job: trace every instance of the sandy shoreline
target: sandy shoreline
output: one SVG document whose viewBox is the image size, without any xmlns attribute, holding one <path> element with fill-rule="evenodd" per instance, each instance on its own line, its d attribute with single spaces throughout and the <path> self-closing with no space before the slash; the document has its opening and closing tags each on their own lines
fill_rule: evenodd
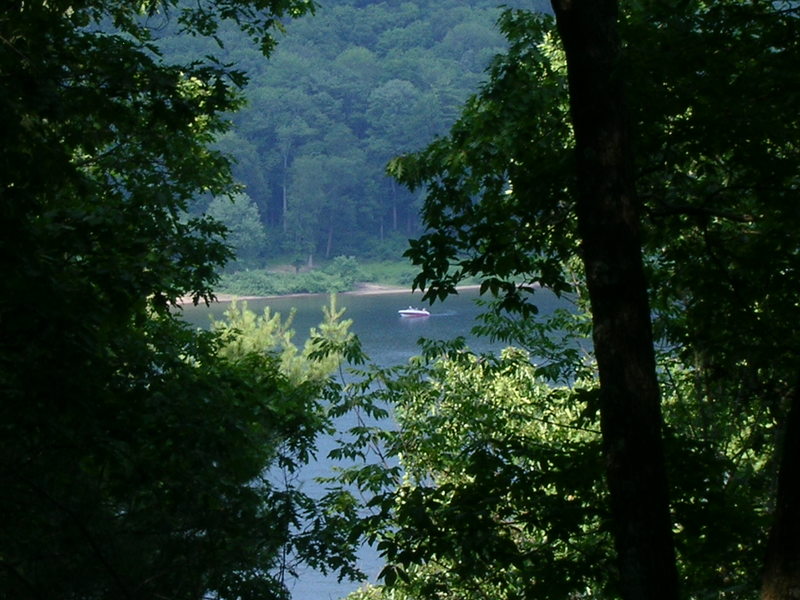
<svg viewBox="0 0 800 600">
<path fill-rule="evenodd" d="M 360 296 L 369 295 L 392 294 L 407 292 L 411 292 L 410 287 L 402 286 L 393 286 L 370 283 L 363 283 L 355 290 L 338 293 L 341 295 L 356 295 Z M 229 302 L 233 300 L 242 301 L 276 298 L 299 297 L 317 295 L 321 294 L 301 293 L 294 294 L 263 296 L 239 296 L 228 294 L 216 294 L 216 299 L 215 303 Z M 183 297 L 178 300 L 178 305 L 192 305 L 192 297 Z M 458 290 L 476 289 L 480 287 L 477 285 L 470 285 L 466 286 L 459 286 Z"/>
</svg>

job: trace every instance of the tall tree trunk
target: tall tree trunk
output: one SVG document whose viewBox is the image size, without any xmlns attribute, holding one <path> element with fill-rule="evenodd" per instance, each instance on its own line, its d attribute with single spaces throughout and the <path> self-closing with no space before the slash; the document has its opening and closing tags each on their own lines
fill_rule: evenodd
<svg viewBox="0 0 800 600">
<path fill-rule="evenodd" d="M 325 255 L 326 259 L 330 258 L 332 251 L 333 239 L 334 229 L 334 225 L 332 215 L 330 219 L 329 217 L 328 232 L 326 243 L 326 248 Z"/>
<path fill-rule="evenodd" d="M 784 434 L 775 511 L 766 553 L 761 595 L 761 600 L 793 600 L 800 599 L 800 394 L 795 387 Z"/>
<path fill-rule="evenodd" d="M 288 151 L 283 154 L 282 190 L 282 226 L 284 234 L 287 230 L 288 197 L 287 189 L 288 185 L 287 177 L 288 169 Z"/>
<path fill-rule="evenodd" d="M 656 376 L 649 305 L 641 255 L 638 202 L 635 193 L 623 82 L 620 73 L 620 45 L 617 29 L 617 1 L 608 0 L 553 0 L 558 30 L 566 51 L 572 120 L 575 135 L 578 194 L 576 209 L 593 318 L 593 337 L 600 378 L 601 423 L 622 597 L 627 600 L 672 600 L 679 596 L 661 432 L 660 396 Z"/>
</svg>

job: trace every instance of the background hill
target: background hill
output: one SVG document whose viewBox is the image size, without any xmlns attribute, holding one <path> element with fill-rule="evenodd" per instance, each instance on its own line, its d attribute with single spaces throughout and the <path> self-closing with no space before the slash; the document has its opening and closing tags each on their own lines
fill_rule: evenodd
<svg viewBox="0 0 800 600">
<path fill-rule="evenodd" d="M 250 81 L 245 90 L 247 105 L 232 117 L 235 127 L 218 142 L 221 148 L 236 158 L 235 176 L 246 187 L 234 206 L 212 208 L 212 212 L 234 229 L 242 226 L 247 233 L 238 236 L 239 266 L 256 267 L 275 257 L 306 263 L 345 254 L 370 259 L 400 257 L 407 237 L 418 234 L 420 197 L 400 187 L 384 174 L 384 166 L 391 157 L 420 148 L 447 131 L 467 97 L 477 89 L 492 58 L 506 46 L 495 24 L 500 11 L 495 0 L 447 0 L 385 1 L 341 0 L 322 2 L 317 14 L 291 23 L 268 62 L 241 32 L 231 29 L 223 32 L 224 60 L 247 73 Z M 165 35 L 160 44 L 168 57 L 200 56 L 212 50 L 203 39 Z M 196 212 L 208 210 L 212 198 L 197 201 Z M 259 221 L 266 234 L 253 233 L 254 218 Z M 548 2 L 533 2 L 545 11 Z M 515 3 L 530 9 L 532 3 Z"/>
</svg>

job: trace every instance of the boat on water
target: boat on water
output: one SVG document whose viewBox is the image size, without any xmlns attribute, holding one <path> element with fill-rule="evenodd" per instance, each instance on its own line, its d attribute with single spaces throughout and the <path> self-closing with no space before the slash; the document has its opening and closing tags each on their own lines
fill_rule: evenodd
<svg viewBox="0 0 800 600">
<path fill-rule="evenodd" d="M 398 312 L 401 316 L 406 317 L 426 317 L 430 316 L 430 312 L 424 308 L 415 308 L 411 306 L 405 309 L 400 309 Z"/>
</svg>

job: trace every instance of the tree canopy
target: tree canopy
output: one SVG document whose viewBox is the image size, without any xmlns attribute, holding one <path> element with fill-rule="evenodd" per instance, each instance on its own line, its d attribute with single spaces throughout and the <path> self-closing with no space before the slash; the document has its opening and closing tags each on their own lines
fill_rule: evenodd
<svg viewBox="0 0 800 600">
<path fill-rule="evenodd" d="M 169 17 L 188 35 L 214 36 L 223 22 L 234 23 L 269 51 L 286 19 L 312 11 L 313 4 L 304 0 L 130 3 L 106 0 L 77 2 L 10 2 L 0 15 L 0 108 L 3 113 L 0 150 L 0 265 L 0 513 L 0 596 L 19 598 L 271 598 L 288 596 L 286 581 L 297 560 L 321 567 L 349 569 L 347 544 L 328 528 L 319 510 L 291 482 L 291 474 L 313 454 L 315 436 L 329 425 L 319 402 L 325 380 L 299 379 L 283 370 L 274 352 L 286 341 L 263 335 L 244 352 L 223 351 L 222 334 L 191 331 L 172 312 L 180 296 L 208 302 L 220 267 L 231 255 L 222 237 L 224 227 L 209 217 L 188 215 L 188 202 L 202 195 L 224 195 L 234 190 L 228 159 L 209 146 L 228 126 L 227 113 L 241 105 L 242 75 L 212 58 L 167 62 L 153 42 L 154 32 Z M 257 335 L 243 327 L 236 336 Z"/>
<path fill-rule="evenodd" d="M 670 515 L 683 594 L 692 597 L 755 597 L 760 582 L 764 598 L 787 598 L 800 573 L 796 538 L 798 491 L 791 474 L 796 472 L 796 302 L 782 292 L 791 283 L 797 249 L 794 202 L 798 173 L 794 90 L 785 83 L 796 71 L 798 9 L 794 3 L 729 1 L 714 3 L 623 3 L 619 23 L 622 54 L 610 72 L 624 83 L 633 137 L 632 175 L 637 187 L 628 216 L 640 230 L 647 286 L 652 305 L 670 492 Z M 483 291 L 498 297 L 480 330 L 530 347 L 548 327 L 535 324 L 537 285 L 586 298 L 584 279 L 613 282 L 620 272 L 610 259 L 591 264 L 587 259 L 620 244 L 620 236 L 594 247 L 580 216 L 588 191 L 580 181 L 580 162 L 609 160 L 609 155 L 579 143 L 575 102 L 597 102 L 583 90 L 577 97 L 562 45 L 570 31 L 557 30 L 551 17 L 509 10 L 500 21 L 510 49 L 493 64 L 488 83 L 468 102 L 451 132 L 421 151 L 393 160 L 389 169 L 403 183 L 426 194 L 422 217 L 428 230 L 411 245 L 408 255 L 421 269 L 415 283 L 433 299 L 444 299 L 467 276 L 481 277 Z M 429 458 L 426 480 L 393 482 L 397 486 L 374 523 L 387 518 L 385 551 L 393 560 L 386 581 L 396 593 L 444 598 L 456 588 L 476 592 L 493 581 L 448 571 L 455 579 L 448 591 L 437 587 L 442 569 L 463 562 L 459 553 L 481 551 L 445 527 L 450 513 L 461 511 L 448 469 L 464 469 L 454 456 L 445 467 Z M 505 533 L 507 503 L 485 509 L 478 500 L 469 517 L 497 538 L 485 544 L 513 542 L 514 567 L 492 569 L 492 575 L 509 575 L 537 557 L 524 552 L 531 534 L 555 539 L 563 530 L 541 519 L 535 534 Z M 589 577 L 553 593 L 595 598 L 616 592 L 615 583 Z M 525 506 L 540 506 L 554 495 L 566 515 L 576 494 L 533 483 Z M 523 596 L 558 566 L 544 559 L 516 589 Z M 528 454 L 524 446 L 485 468 L 496 474 L 516 469 Z M 387 392 L 404 407 L 420 396 L 401 380 L 387 382 Z M 576 393 L 575 402 L 591 414 L 602 408 L 602 397 Z M 584 536 L 613 532 L 610 520 L 598 530 L 583 530 L 569 539 L 576 553 Z M 624 190 L 623 185 L 588 189 L 589 203 Z M 645 581 L 636 591 L 622 587 L 624 597 L 649 597 Z M 568 478 L 558 467 L 538 462 L 533 469 Z M 595 325 L 630 335 L 620 321 L 605 326 L 595 313 Z M 467 430 L 461 444 L 468 456 L 477 431 Z M 592 361 L 572 371 L 591 375 L 596 366 Z M 635 546 L 617 541 L 617 553 L 635 552 Z M 482 473 L 467 468 L 467 483 L 478 482 Z M 397 446 L 402 460 L 413 461 L 413 451 Z M 490 482 L 473 498 L 493 497 Z M 602 219 L 587 225 L 594 228 L 614 225 Z M 454 388 L 452 393 L 469 403 L 466 391 Z M 686 471 L 704 473 L 700 482 Z M 752 564 L 762 565 L 763 582 Z"/>
<path fill-rule="evenodd" d="M 636 554 L 638 541 L 620 535 L 621 523 L 640 541 L 651 533 L 615 500 L 628 485 L 667 480 L 674 564 L 685 597 L 786 599 L 800 586 L 798 415 L 797 190 L 797 3 L 730 0 L 623 3 L 619 19 L 604 12 L 612 61 L 582 74 L 604 77 L 597 98 L 578 88 L 565 25 L 539 13 L 507 9 L 500 18 L 501 39 L 484 20 L 492 12 L 482 3 L 443 2 L 425 12 L 414 2 L 341 2 L 315 23 L 287 21 L 316 8 L 302 0 L 131 3 L 95 0 L 79 3 L 15 2 L 0 17 L 1 197 L 0 286 L 0 595 L 24 598 L 286 597 L 286 580 L 298 561 L 351 576 L 353 543 L 360 536 L 377 543 L 387 561 L 382 583 L 358 594 L 385 598 L 522 597 L 566 598 L 641 597 L 652 580 L 613 554 Z M 294 348 L 285 321 L 235 308 L 209 332 L 190 331 L 172 313 L 179 296 L 210 300 L 217 271 L 231 256 L 222 225 L 204 213 L 210 202 L 229 224 L 254 225 L 254 205 L 238 216 L 223 212 L 216 198 L 236 193 L 232 167 L 270 228 L 269 236 L 302 259 L 346 248 L 336 236 L 342 229 L 414 232 L 417 193 L 425 229 L 407 251 L 430 298 L 443 299 L 466 277 L 479 277 L 491 305 L 478 330 L 547 356 L 547 365 L 513 348 L 497 357 L 473 355 L 460 344 L 429 343 L 410 365 L 354 373 L 340 389 L 326 378 L 339 360 L 364 361 L 333 305 L 313 347 Z M 656 380 L 633 378 L 609 395 L 603 362 L 630 375 L 635 353 L 615 354 L 629 333 L 649 333 L 650 323 L 616 319 L 591 286 L 612 284 L 626 265 L 602 254 L 621 245 L 636 251 L 632 293 L 604 294 L 609 303 L 647 296 L 655 343 L 640 352 Z M 361 459 L 377 448 L 379 461 L 342 470 L 338 487 L 317 502 L 298 490 L 292 479 L 334 417 L 352 409 L 365 415 L 332 457 Z M 639 453 L 650 480 L 629 469 L 616 483 L 602 472 L 628 434 L 663 437 L 664 465 L 650 447 Z M 648 421 L 640 433 L 616 411 L 622 437 L 608 436 L 608 403 L 646 388 Z M 615 155 L 621 178 L 586 177 L 603 156 L 595 142 L 619 143 L 625 96 L 632 146 Z M 540 322 L 534 303 L 539 285 L 575 299 L 577 311 Z M 461 93 L 495 52 L 488 78 L 447 132 Z M 596 100 L 614 115 L 614 126 L 582 138 L 606 113 L 582 121 L 575 112 Z M 301 33 L 276 49 L 272 71 L 259 58 L 285 26 Z M 339 282 L 355 277 L 355 260 L 339 258 L 328 275 Z M 250 111 L 234 117 L 245 75 L 259 80 L 249 93 Z M 400 151 L 389 170 L 411 193 L 380 175 L 377 166 Z M 594 318 L 594 354 L 575 348 Z M 214 58 L 201 58 L 216 37 L 227 46 Z M 239 29 L 261 47 L 230 44 Z M 612 213 L 585 212 L 603 198 Z M 381 428 L 372 421 L 392 415 L 397 425 Z M 593 38 L 575 36 L 579 56 Z M 363 513 L 353 485 L 370 498 Z M 234 168 L 219 150 L 237 149 Z M 416 153 L 417 142 L 443 135 Z M 676 594 L 668 580 L 659 593 Z M 597 35 L 598 20 L 583 23 Z"/>
<path fill-rule="evenodd" d="M 324 259 L 342 255 L 368 256 L 397 237 L 402 240 L 419 232 L 419 197 L 394 183 L 383 170 L 391 156 L 423 147 L 433 136 L 444 134 L 459 112 L 459 107 L 484 77 L 493 56 L 505 49 L 505 41 L 494 25 L 499 12 L 494 0 L 447 1 L 418 0 L 389 2 L 374 0 L 367 2 L 336 2 L 324 5 L 312 19 L 301 19 L 288 28 L 268 63 L 259 60 L 243 35 L 234 28 L 220 28 L 219 36 L 225 46 L 221 59 L 235 64 L 250 77 L 245 106 L 232 117 L 236 129 L 222 137 L 219 145 L 235 157 L 234 175 L 256 203 L 270 235 L 265 255 Z M 190 48 L 199 54 L 203 51 L 165 27 L 157 42 L 167 56 L 183 57 Z M 336 186 L 319 186 L 331 168 L 336 169 Z M 326 197 L 324 203 L 317 198 L 320 192 Z M 316 194 L 309 187 L 322 187 Z"/>
</svg>

